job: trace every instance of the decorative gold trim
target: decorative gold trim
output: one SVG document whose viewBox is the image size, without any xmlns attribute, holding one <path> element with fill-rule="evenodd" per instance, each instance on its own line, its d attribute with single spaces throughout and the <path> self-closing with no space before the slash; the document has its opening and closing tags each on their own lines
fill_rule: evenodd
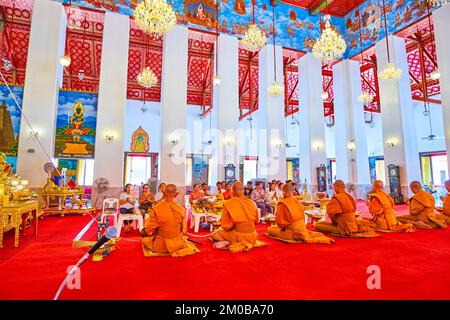
<svg viewBox="0 0 450 320">
<path fill-rule="evenodd" d="M 83 90 L 72 89 L 66 88 L 59 88 L 59 91 L 69 92 L 84 93 L 90 94 L 94 94 L 98 95 L 98 92 L 89 91 Z"/>
</svg>

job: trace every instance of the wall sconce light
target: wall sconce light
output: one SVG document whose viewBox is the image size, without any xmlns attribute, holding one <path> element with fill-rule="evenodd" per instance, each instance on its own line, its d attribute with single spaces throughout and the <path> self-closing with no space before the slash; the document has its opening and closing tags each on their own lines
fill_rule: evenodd
<svg viewBox="0 0 450 320">
<path fill-rule="evenodd" d="M 34 130 L 30 130 L 30 134 L 29 132 L 30 137 L 34 138 L 38 138 L 39 132 Z"/>
<path fill-rule="evenodd" d="M 234 140 L 233 137 L 229 136 L 228 136 L 224 138 L 224 143 L 226 146 L 230 146 L 234 144 Z"/>
<path fill-rule="evenodd" d="M 60 59 L 60 63 L 63 67 L 67 67 L 70 66 L 71 62 L 71 60 L 70 56 L 66 55 L 65 56 L 61 56 Z"/>
<path fill-rule="evenodd" d="M 321 151 L 322 147 L 323 147 L 321 143 L 316 143 L 313 145 L 313 149 L 318 152 Z"/>
<path fill-rule="evenodd" d="M 354 140 L 350 140 L 348 143 L 347 147 L 349 151 L 354 151 L 356 149 L 356 145 Z"/>
<path fill-rule="evenodd" d="M 213 84 L 216 86 L 220 85 L 221 81 L 220 77 L 216 75 L 213 80 Z"/>
<path fill-rule="evenodd" d="M 105 136 L 105 140 L 108 142 L 112 142 L 114 140 L 114 136 L 111 134 L 106 134 Z"/>
<path fill-rule="evenodd" d="M 386 143 L 386 145 L 392 148 L 396 147 L 394 146 L 396 145 L 394 140 L 388 140 Z"/>
<path fill-rule="evenodd" d="M 283 146 L 283 144 L 280 140 L 276 140 L 275 142 L 274 140 L 274 146 L 279 149 Z"/>
<path fill-rule="evenodd" d="M 170 139 L 171 143 L 175 145 L 176 144 L 179 142 L 179 138 L 177 137 L 171 137 Z"/>
</svg>

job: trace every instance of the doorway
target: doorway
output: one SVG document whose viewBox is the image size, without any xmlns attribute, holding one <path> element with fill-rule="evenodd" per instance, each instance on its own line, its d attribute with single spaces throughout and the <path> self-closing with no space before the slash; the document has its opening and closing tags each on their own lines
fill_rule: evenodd
<svg viewBox="0 0 450 320">
<path fill-rule="evenodd" d="M 157 162 L 158 154 L 154 153 L 125 153 L 125 161 L 124 180 L 124 184 L 142 185 L 153 179 L 157 179 L 158 173 L 157 166 Z"/>
</svg>

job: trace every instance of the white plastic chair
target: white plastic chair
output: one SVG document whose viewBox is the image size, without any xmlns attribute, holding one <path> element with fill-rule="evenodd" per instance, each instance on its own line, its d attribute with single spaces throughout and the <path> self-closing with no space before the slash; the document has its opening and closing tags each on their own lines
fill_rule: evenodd
<svg viewBox="0 0 450 320">
<path fill-rule="evenodd" d="M 119 199 L 115 198 L 108 198 L 103 200 L 102 211 L 101 217 L 100 221 L 103 222 L 103 220 L 107 217 L 113 218 L 114 220 L 114 225 L 116 225 L 118 221 L 119 207 Z"/>
<path fill-rule="evenodd" d="M 132 214 L 119 214 L 119 217 L 117 225 L 117 237 L 120 237 L 122 227 L 124 223 L 124 221 L 131 220 L 133 221 L 134 227 L 135 229 L 136 227 L 136 223 L 138 224 L 139 230 L 140 230 L 144 228 L 144 223 L 143 219 L 142 214 L 138 213 L 134 213 Z"/>
</svg>

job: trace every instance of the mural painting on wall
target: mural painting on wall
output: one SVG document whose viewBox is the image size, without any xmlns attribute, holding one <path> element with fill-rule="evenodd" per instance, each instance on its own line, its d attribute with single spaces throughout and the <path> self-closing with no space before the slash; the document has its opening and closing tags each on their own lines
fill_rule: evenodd
<svg viewBox="0 0 450 320">
<path fill-rule="evenodd" d="M 358 8 L 347 15 L 346 20 L 346 40 L 349 45 L 349 50 L 346 56 L 351 57 L 360 52 L 360 25 L 359 16 L 361 16 L 362 23 L 361 34 L 363 50 L 368 48 L 381 39 L 385 38 L 384 20 L 382 2 L 377 0 L 368 0 Z M 425 0 L 386 0 L 386 17 L 389 34 L 397 32 L 425 16 L 427 13 L 427 5 Z"/>
<path fill-rule="evenodd" d="M 300 183 L 300 162 L 298 158 L 296 158 L 292 160 L 293 177 L 293 181 L 298 184 Z"/>
<path fill-rule="evenodd" d="M 134 131 L 132 135 L 132 139 L 130 149 L 133 152 L 144 153 L 148 153 L 149 149 L 149 136 L 147 132 L 140 126 L 139 127 L 136 131 Z"/>
<path fill-rule="evenodd" d="M 202 157 L 194 156 L 193 159 L 192 163 L 193 167 L 192 174 L 193 175 L 192 180 L 192 185 L 197 184 L 208 183 L 208 166 L 206 162 Z"/>
<path fill-rule="evenodd" d="M 91 93 L 68 91 L 60 91 L 59 94 L 57 115 L 55 139 L 55 158 L 94 158 L 95 142 L 97 107 L 97 94 Z"/>
<path fill-rule="evenodd" d="M 17 164 L 17 160 L 18 144 L 21 121 L 21 111 L 14 100 L 14 96 L 21 108 L 23 96 L 23 87 L 19 86 L 10 86 L 12 93 L 12 95 L 6 85 L 0 85 L 0 152 L 6 156 L 5 159 L 10 165 L 13 172 L 15 172 Z"/>
</svg>

